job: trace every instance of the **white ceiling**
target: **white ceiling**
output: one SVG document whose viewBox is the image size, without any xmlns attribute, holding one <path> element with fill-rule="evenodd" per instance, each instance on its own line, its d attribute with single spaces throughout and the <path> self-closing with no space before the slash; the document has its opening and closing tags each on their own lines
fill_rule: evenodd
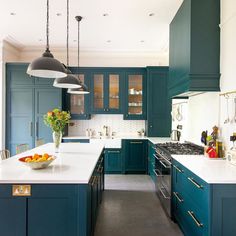
<svg viewBox="0 0 236 236">
<path fill-rule="evenodd" d="M 73 18 L 77 15 L 81 15 L 83 18 L 80 25 L 80 50 L 107 51 L 145 51 L 156 52 L 168 50 L 169 25 L 179 7 L 183 0 L 70 0 L 70 47 L 77 47 L 77 21 Z M 21 47 L 43 46 L 45 43 L 46 2 L 46 0 L 0 0 L 1 4 L 0 11 L 0 38 L 4 37 Z M 66 0 L 50 0 L 50 46 L 55 47 L 64 47 L 66 42 Z M 150 13 L 154 13 L 154 16 L 149 16 Z M 106 12 L 108 16 L 102 16 Z M 10 13 L 15 13 L 14 17 Z M 61 16 L 56 15 L 61 12 Z"/>
</svg>

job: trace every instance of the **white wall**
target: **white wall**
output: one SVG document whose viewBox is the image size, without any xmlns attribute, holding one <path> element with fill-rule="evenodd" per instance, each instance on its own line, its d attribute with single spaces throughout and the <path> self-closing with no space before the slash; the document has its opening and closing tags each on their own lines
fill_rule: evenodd
<svg viewBox="0 0 236 236">
<path fill-rule="evenodd" d="M 224 124 L 224 121 L 226 117 L 226 101 L 224 97 L 220 97 L 218 93 L 208 93 L 197 96 L 189 98 L 188 130 L 188 134 L 187 139 L 194 142 L 199 143 L 201 134 L 201 130 L 202 131 L 207 129 L 211 133 L 213 125 L 219 125 L 222 138 L 225 143 L 226 147 L 232 146 L 229 140 L 229 136 L 234 132 L 236 132 L 236 123 Z M 220 65 L 221 69 L 221 93 L 236 90 L 236 78 L 235 74 L 236 66 L 236 45 L 235 41 L 236 37 L 236 0 L 221 0 L 221 61 Z M 231 99 L 229 108 L 231 118 L 233 111 L 233 99 Z"/>
<path fill-rule="evenodd" d="M 0 91 L 0 105 L 1 103 L 0 112 L 0 149 L 6 148 L 5 147 L 5 126 L 6 128 L 5 121 L 5 113 L 6 106 L 5 108 L 6 99 L 5 101 L 6 93 L 6 89 L 5 91 L 6 86 L 5 75 L 5 66 L 6 62 L 10 62 L 19 61 L 19 51 L 17 48 L 10 44 L 5 41 L 1 41 L 0 44 Z"/>
</svg>

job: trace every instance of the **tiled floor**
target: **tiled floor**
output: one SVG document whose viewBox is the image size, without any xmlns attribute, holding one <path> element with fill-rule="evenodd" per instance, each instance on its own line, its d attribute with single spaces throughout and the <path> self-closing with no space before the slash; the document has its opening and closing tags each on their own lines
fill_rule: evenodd
<svg viewBox="0 0 236 236">
<path fill-rule="evenodd" d="M 95 233 L 95 236 L 181 236 L 182 234 L 178 226 L 174 223 L 166 216 L 154 191 L 154 186 L 149 176 L 143 175 L 107 175 L 105 178 L 105 187 L 106 189 L 103 196 L 103 201 L 99 211 Z"/>
</svg>

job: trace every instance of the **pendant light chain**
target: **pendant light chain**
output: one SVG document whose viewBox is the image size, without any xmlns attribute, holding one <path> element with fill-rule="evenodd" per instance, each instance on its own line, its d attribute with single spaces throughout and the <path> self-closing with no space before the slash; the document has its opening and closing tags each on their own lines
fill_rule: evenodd
<svg viewBox="0 0 236 236">
<path fill-rule="evenodd" d="M 49 0 L 47 0 L 47 16 L 46 31 L 46 51 L 49 52 L 50 51 L 49 48 Z"/>
<path fill-rule="evenodd" d="M 67 0 L 67 46 L 66 44 L 67 50 L 67 68 L 69 65 L 69 0 Z"/>
</svg>

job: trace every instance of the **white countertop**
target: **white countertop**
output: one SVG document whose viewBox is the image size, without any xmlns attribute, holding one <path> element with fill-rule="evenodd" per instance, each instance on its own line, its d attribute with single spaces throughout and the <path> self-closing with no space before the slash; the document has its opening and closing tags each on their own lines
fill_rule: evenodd
<svg viewBox="0 0 236 236">
<path fill-rule="evenodd" d="M 173 158 L 188 169 L 198 176 L 206 182 L 210 184 L 236 184 L 236 166 L 229 163 L 228 161 L 220 159 L 213 159 L 206 157 L 202 155 L 172 155 Z"/>
<path fill-rule="evenodd" d="M 62 143 L 60 147 L 60 153 L 56 153 L 57 159 L 52 162 L 48 168 L 39 170 L 31 170 L 29 167 L 18 161 L 19 158 L 24 156 L 31 155 L 35 153 L 42 154 L 46 152 L 49 154 L 54 154 L 54 147 L 52 143 L 49 143 L 17 155 L 5 160 L 0 162 L 0 183 L 27 183 L 34 184 L 32 183 L 49 184 L 66 184 L 64 183 L 73 184 L 88 183 L 98 160 L 102 151 L 104 146 L 102 144 L 76 143 Z"/>
</svg>

